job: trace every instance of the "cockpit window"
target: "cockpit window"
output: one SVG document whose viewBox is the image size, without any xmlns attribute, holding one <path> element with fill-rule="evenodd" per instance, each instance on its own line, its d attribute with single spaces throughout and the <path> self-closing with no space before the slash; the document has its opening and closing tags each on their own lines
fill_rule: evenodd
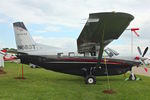
<svg viewBox="0 0 150 100">
<path fill-rule="evenodd" d="M 108 48 L 103 51 L 110 57 L 119 55 L 120 54 L 116 51 L 112 49 Z"/>
</svg>

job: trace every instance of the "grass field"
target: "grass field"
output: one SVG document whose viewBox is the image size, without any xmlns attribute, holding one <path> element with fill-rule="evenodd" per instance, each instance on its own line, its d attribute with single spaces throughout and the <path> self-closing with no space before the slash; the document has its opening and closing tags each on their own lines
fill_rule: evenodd
<svg viewBox="0 0 150 100">
<path fill-rule="evenodd" d="M 19 64 L 11 63 L 7 62 L 6 64 L 5 62 L 5 70 L 7 74 L 0 75 L 0 100 L 150 100 L 150 77 L 138 76 L 142 78 L 142 80 L 140 81 L 124 81 L 125 77 L 123 75 L 117 76 L 111 76 L 110 79 L 111 89 L 112 89 L 117 92 L 114 94 L 104 94 L 102 91 L 108 88 L 107 79 L 106 77 L 97 77 L 97 84 L 95 85 L 85 85 L 82 77 L 74 76 L 65 74 L 57 73 L 52 71 L 48 71 L 41 68 L 37 69 L 33 69 L 28 66 L 24 66 L 24 74 L 27 79 L 23 80 L 18 80 L 14 79 L 14 77 L 18 77 L 19 68 L 21 71 L 21 65 Z"/>
</svg>

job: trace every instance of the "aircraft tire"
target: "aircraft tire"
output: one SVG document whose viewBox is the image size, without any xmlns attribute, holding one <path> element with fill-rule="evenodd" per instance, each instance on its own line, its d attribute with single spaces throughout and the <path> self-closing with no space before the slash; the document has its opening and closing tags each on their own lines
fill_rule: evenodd
<svg viewBox="0 0 150 100">
<path fill-rule="evenodd" d="M 136 80 L 136 76 L 131 74 L 129 77 L 129 80 L 133 80 L 132 81 Z"/>
<path fill-rule="evenodd" d="M 96 84 L 96 77 L 93 75 L 89 75 L 85 77 L 85 84 Z"/>
</svg>

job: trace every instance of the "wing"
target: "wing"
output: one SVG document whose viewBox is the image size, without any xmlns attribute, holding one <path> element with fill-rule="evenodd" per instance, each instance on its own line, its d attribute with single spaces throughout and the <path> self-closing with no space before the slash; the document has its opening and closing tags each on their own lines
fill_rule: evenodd
<svg viewBox="0 0 150 100">
<path fill-rule="evenodd" d="M 79 53 L 90 52 L 94 52 L 96 51 L 96 47 L 99 46 L 103 39 L 103 43 L 104 47 L 114 40 L 114 39 L 118 39 L 119 37 L 127 27 L 134 18 L 132 15 L 125 13 L 107 12 L 105 13 L 94 13 L 90 14 L 88 19 L 82 31 L 77 40 L 78 51 Z"/>
</svg>

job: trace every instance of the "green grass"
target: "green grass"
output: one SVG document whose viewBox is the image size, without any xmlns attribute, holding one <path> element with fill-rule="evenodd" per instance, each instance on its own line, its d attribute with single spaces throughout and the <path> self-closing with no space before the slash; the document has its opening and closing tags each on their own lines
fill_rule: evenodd
<svg viewBox="0 0 150 100">
<path fill-rule="evenodd" d="M 5 70 L 7 74 L 0 75 L 0 100 L 150 100 L 150 77 L 140 76 L 143 79 L 140 81 L 124 81 L 124 78 L 125 79 L 123 75 L 117 76 L 111 76 L 110 79 L 111 89 L 112 89 L 117 92 L 114 94 L 104 94 L 102 91 L 108 88 L 107 79 L 107 77 L 97 77 L 97 84 L 95 85 L 85 85 L 84 83 L 84 79 L 81 77 L 70 75 L 58 73 L 51 71 L 45 70 L 41 68 L 37 69 L 32 69 L 28 66 L 27 65 L 25 66 L 24 64 L 24 76 L 28 79 L 22 80 L 17 80 L 13 78 L 18 76 L 19 69 L 20 71 L 21 69 L 21 65 L 19 64 L 12 63 L 6 62 L 5 65 Z"/>
</svg>

